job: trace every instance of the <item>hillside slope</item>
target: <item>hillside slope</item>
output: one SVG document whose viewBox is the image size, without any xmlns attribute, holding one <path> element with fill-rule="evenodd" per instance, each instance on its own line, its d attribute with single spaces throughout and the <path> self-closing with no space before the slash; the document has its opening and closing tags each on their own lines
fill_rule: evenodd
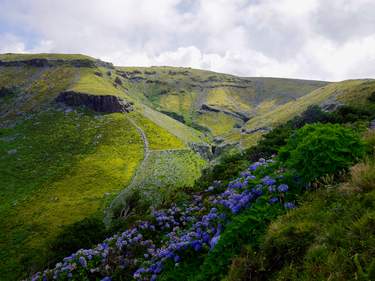
<svg viewBox="0 0 375 281">
<path fill-rule="evenodd" d="M 178 188 L 184 181 L 193 182 L 198 177 L 205 161 L 188 148 L 189 142 L 202 142 L 199 132 L 169 117 L 130 100 L 122 87 L 114 82 L 113 65 L 84 56 L 44 54 L 46 55 L 0 55 L 0 196 L 0 259 L 3 261 L 0 266 L 0 280 L 13 280 L 37 270 L 44 265 L 51 255 L 49 246 L 59 234 L 68 226 L 91 217 L 102 219 L 104 210 L 120 191 L 129 185 L 145 156 L 144 142 L 136 124 L 144 131 L 152 149 L 161 150 L 185 150 L 194 155 L 190 164 L 185 164 L 182 160 L 180 170 L 185 172 L 179 175 L 178 183 L 171 182 Z M 104 112 L 97 112 L 92 108 L 113 109 L 117 99 L 133 104 L 134 112 L 130 113 L 115 112 L 108 114 Z M 81 107 L 72 106 L 56 101 L 60 94 L 67 91 L 74 94 L 84 102 Z M 169 162 L 163 161 L 166 168 L 182 157 L 176 155 L 168 158 Z M 168 170 L 175 176 L 175 172 L 167 168 L 164 177 L 169 177 Z M 153 122 L 157 118 L 158 124 Z"/>
<path fill-rule="evenodd" d="M 287 102 L 303 96 L 320 87 L 327 85 L 327 82 L 290 79 L 268 78 L 246 78 L 225 74 L 188 68 L 160 67 L 141 68 L 137 67 L 118 67 L 115 71 L 122 79 L 129 95 L 157 110 L 162 112 L 192 127 L 197 128 L 214 137 L 223 136 L 241 127 L 251 118 L 262 114 Z"/>
<path fill-rule="evenodd" d="M 341 104 L 359 104 L 375 91 L 375 82 L 371 80 L 357 80 L 332 83 L 291 79 L 265 78 L 247 78 L 187 68 L 159 67 L 116 67 L 111 64 L 83 55 L 42 54 L 34 55 L 0 54 L 0 261 L 0 280 L 16 280 L 40 269 L 47 264 L 49 258 L 54 262 L 50 246 L 66 227 L 90 217 L 103 221 L 103 212 L 111 203 L 120 210 L 125 206 L 123 194 L 139 191 L 149 204 L 156 207 L 172 199 L 176 190 L 192 187 L 206 165 L 205 157 L 219 156 L 228 143 L 240 147 L 247 147 L 256 143 L 263 133 L 301 113 L 310 105 L 317 104 L 327 108 Z"/>
</svg>

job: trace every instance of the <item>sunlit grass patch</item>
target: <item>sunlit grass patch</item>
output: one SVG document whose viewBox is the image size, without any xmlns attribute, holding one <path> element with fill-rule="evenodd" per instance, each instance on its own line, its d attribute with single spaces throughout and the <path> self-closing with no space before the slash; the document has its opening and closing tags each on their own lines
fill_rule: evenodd
<svg viewBox="0 0 375 281">
<path fill-rule="evenodd" d="M 234 128 L 236 124 L 241 123 L 242 122 L 236 119 L 236 118 L 224 113 L 220 112 L 209 112 L 198 115 L 196 120 L 199 125 L 204 126 L 210 129 L 211 133 L 215 136 L 224 134 L 229 132 Z"/>
<path fill-rule="evenodd" d="M 169 132 L 165 129 L 158 126 L 155 123 L 144 117 L 140 114 L 132 111 L 129 115 L 136 123 L 140 128 L 142 128 L 146 135 L 147 139 L 149 143 L 149 148 L 154 150 L 171 149 L 177 149 L 186 147 L 185 143 L 181 140 Z"/>
<path fill-rule="evenodd" d="M 83 68 L 80 71 L 80 75 L 79 80 L 75 83 L 71 89 L 78 92 L 101 95 L 113 95 L 124 96 L 124 92 L 118 88 L 117 88 L 112 84 L 111 80 L 99 76 L 94 74 L 99 69 Z"/>
<path fill-rule="evenodd" d="M 204 138 L 202 133 L 166 115 L 159 112 L 148 107 L 139 105 L 139 110 L 142 115 L 151 120 L 160 127 L 165 129 L 169 132 L 174 135 L 185 143 L 194 142 L 201 142 Z"/>
<path fill-rule="evenodd" d="M 271 127 L 276 125 L 281 124 L 287 121 L 306 110 L 310 105 L 314 105 L 319 104 L 329 99 L 335 100 L 336 97 L 340 101 L 344 101 L 348 95 L 356 87 L 362 84 L 366 80 L 351 80 L 335 83 L 330 84 L 324 87 L 318 89 L 314 91 L 309 94 L 299 98 L 293 101 L 288 102 L 262 115 L 256 116 L 248 121 L 246 125 L 247 128 Z M 359 98 L 358 94 L 356 98 Z M 350 104 L 349 100 L 347 104 Z"/>
<path fill-rule="evenodd" d="M 206 163 L 199 155 L 187 149 L 185 150 L 163 151 L 152 151 L 149 156 L 145 164 L 137 175 L 133 186 L 142 190 L 147 190 L 151 196 L 149 197 L 154 203 L 159 202 L 160 204 L 163 200 L 167 200 L 171 195 L 183 187 L 189 187 L 193 186 L 195 181 L 201 176 L 201 170 L 205 167 Z"/>
<path fill-rule="evenodd" d="M 143 157 L 143 143 L 139 134 L 133 125 L 121 114 L 101 115 L 96 117 L 90 114 L 72 112 L 67 114 L 53 111 L 39 114 L 12 129 L 2 129 L 1 134 L 0 149 L 2 157 L 0 163 L 1 186 L 0 193 L 1 206 L 0 211 L 0 241 L 2 245 L 0 252 L 1 260 L 5 261 L 0 267 L 0 275 L 12 280 L 21 275 L 21 265 L 25 265 L 25 270 L 34 269 L 43 264 L 48 253 L 48 242 L 60 232 L 62 226 L 74 223 L 98 212 L 128 183 Z"/>
</svg>

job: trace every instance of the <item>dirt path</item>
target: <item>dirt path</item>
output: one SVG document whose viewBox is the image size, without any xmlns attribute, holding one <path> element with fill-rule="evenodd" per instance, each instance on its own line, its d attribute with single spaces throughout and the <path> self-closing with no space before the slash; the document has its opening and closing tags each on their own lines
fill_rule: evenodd
<svg viewBox="0 0 375 281">
<path fill-rule="evenodd" d="M 139 126 L 137 124 L 127 113 L 124 113 L 126 117 L 132 125 L 136 128 L 140 135 L 142 139 L 144 146 L 144 156 L 142 161 L 139 165 L 136 171 L 133 175 L 131 180 L 129 184 L 123 188 L 119 194 L 113 199 L 108 208 L 104 209 L 104 222 L 108 227 L 115 214 L 113 213 L 118 206 L 126 206 L 126 200 L 127 196 L 133 189 L 138 188 L 140 175 L 141 173 L 146 167 L 148 159 L 151 153 L 155 152 L 174 151 L 180 151 L 191 150 L 188 148 L 173 149 L 155 150 L 151 150 L 149 146 L 149 142 L 146 134 L 143 129 Z M 121 211 L 125 213 L 127 212 L 126 207 Z"/>
<path fill-rule="evenodd" d="M 136 172 L 134 173 L 130 182 L 127 187 L 124 188 L 112 201 L 108 209 L 112 209 L 115 202 L 121 198 L 125 190 L 134 185 L 135 179 L 136 179 L 139 172 L 144 166 L 150 154 L 149 145 L 149 143 L 146 135 L 143 129 L 137 125 L 135 121 L 130 117 L 124 113 L 128 121 L 136 128 L 140 135 L 142 139 L 144 147 L 144 155 L 143 159 L 141 163 L 138 167 Z"/>
</svg>

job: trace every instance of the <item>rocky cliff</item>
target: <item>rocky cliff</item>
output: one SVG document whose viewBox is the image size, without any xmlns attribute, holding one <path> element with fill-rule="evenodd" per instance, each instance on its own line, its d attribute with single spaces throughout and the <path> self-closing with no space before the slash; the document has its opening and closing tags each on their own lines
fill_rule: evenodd
<svg viewBox="0 0 375 281">
<path fill-rule="evenodd" d="M 70 106 L 83 106 L 88 108 L 97 112 L 109 113 L 120 112 L 129 112 L 133 110 L 133 104 L 127 101 L 116 96 L 108 95 L 94 95 L 72 91 L 66 91 L 61 93 L 60 93 L 56 99 L 57 102 L 60 102 Z"/>
</svg>

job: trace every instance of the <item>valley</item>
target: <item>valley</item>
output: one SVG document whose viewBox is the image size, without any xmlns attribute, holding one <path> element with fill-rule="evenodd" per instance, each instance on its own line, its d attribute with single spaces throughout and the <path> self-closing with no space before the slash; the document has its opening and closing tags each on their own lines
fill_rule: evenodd
<svg viewBox="0 0 375 281">
<path fill-rule="evenodd" d="M 0 280 L 19 280 L 56 263 L 62 257 L 51 249 L 65 229 L 89 218 L 105 224 L 112 233 L 124 229 L 124 220 L 126 226 L 137 219 L 149 216 L 149 210 L 163 208 L 197 193 L 204 193 L 196 186 L 204 173 L 221 161 L 252 149 L 272 130 L 302 114 L 312 106 L 317 106 L 327 112 L 333 112 L 342 106 L 370 108 L 369 99 L 375 91 L 375 80 L 363 79 L 332 82 L 291 79 L 242 77 L 184 67 L 121 67 L 84 55 L 44 54 L 1 54 L 0 59 L 0 258 Z M 356 127 L 369 125 L 364 121 Z M 88 245 L 99 243 L 100 239 Z"/>
</svg>

